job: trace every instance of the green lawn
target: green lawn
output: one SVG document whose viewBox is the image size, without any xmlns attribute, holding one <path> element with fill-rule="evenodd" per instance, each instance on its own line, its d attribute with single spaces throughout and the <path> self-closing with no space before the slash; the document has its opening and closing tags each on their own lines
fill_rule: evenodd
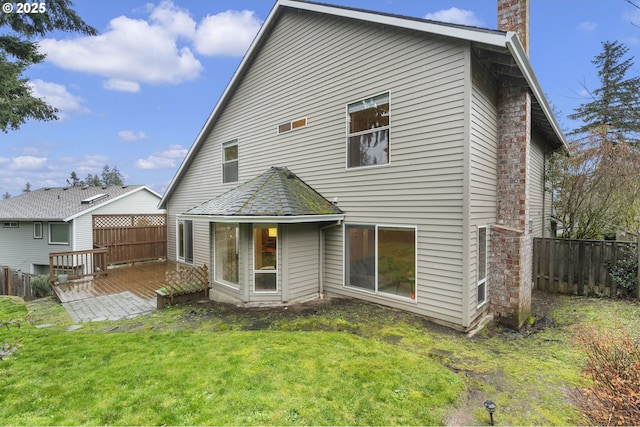
<svg viewBox="0 0 640 427">
<path fill-rule="evenodd" d="M 586 423 L 571 399 L 572 392 L 585 384 L 580 371 L 584 358 L 573 341 L 576 329 L 595 324 L 608 327 L 624 322 L 638 330 L 639 304 L 610 300 L 546 296 L 533 300 L 538 322 L 527 333 L 514 333 L 490 326 L 473 338 L 434 325 L 417 316 L 368 304 L 341 300 L 299 308 L 272 310 L 243 310 L 211 304 L 175 307 L 129 320 L 83 324 L 80 330 L 67 330 L 73 324 L 62 308 L 49 298 L 26 304 L 15 298 L 0 298 L 0 349 L 6 342 L 16 350 L 0 362 L 0 425 L 438 425 L 442 424 L 489 425 L 482 402 L 487 398 L 497 402 L 496 425 L 569 425 Z"/>
<path fill-rule="evenodd" d="M 440 424 L 446 413 L 461 395 L 465 386 L 459 377 L 434 361 L 427 360 L 405 349 L 395 348 L 390 344 L 340 332 L 260 331 L 208 331 L 198 330 L 127 332 L 109 333 L 90 327 L 70 332 L 60 327 L 38 329 L 26 322 L 19 327 L 11 325 L 0 333 L 0 342 L 19 342 L 19 350 L 0 365 L 0 424 L 41 425 L 221 425 L 339 425 Z M 15 300 L 0 300 L 0 312 L 5 320 L 24 318 L 28 311 L 17 312 Z M 168 313 L 168 323 L 174 313 Z"/>
</svg>

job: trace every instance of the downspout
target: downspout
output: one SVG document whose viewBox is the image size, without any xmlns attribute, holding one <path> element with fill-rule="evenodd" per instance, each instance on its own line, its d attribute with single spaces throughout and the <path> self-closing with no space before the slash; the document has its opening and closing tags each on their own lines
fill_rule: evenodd
<svg viewBox="0 0 640 427">
<path fill-rule="evenodd" d="M 342 226 L 343 220 L 338 220 L 336 222 L 319 228 L 319 269 L 318 273 L 319 281 L 319 293 L 320 299 L 324 299 L 324 238 L 323 240 L 325 230 L 333 227 Z"/>
</svg>

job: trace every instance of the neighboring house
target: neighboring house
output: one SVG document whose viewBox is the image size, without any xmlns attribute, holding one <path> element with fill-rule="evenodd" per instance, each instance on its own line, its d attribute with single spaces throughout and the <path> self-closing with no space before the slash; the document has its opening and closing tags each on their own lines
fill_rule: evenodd
<svg viewBox="0 0 640 427">
<path fill-rule="evenodd" d="M 513 32 L 490 30 L 308 2 L 281 0 L 276 3 L 164 195 L 160 205 L 168 211 L 168 256 L 186 264 L 211 265 L 211 299 L 245 305 L 280 304 L 328 296 L 353 297 L 413 312 L 463 331 L 474 327 L 490 312 L 519 328 L 530 310 L 532 237 L 545 235 L 549 226 L 550 204 L 545 191 L 544 172 L 546 154 L 567 144 L 531 69 L 524 46 Z M 528 2 L 500 1 L 499 14 L 517 14 L 528 20 Z"/>
<path fill-rule="evenodd" d="M 92 216 L 100 214 L 156 214 L 165 212 L 156 208 L 162 196 L 146 187 L 139 185 L 126 185 L 103 187 L 72 187 L 42 188 L 0 201 L 0 264 L 34 274 L 49 274 L 49 253 L 88 250 L 93 249 Z"/>
</svg>

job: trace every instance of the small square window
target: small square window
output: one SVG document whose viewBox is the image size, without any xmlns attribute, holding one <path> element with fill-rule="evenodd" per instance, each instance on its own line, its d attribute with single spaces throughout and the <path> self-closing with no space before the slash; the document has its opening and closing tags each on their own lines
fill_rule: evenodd
<svg viewBox="0 0 640 427">
<path fill-rule="evenodd" d="M 49 223 L 49 244 L 69 245 L 69 223 L 59 222 L 61 223 Z"/>
</svg>

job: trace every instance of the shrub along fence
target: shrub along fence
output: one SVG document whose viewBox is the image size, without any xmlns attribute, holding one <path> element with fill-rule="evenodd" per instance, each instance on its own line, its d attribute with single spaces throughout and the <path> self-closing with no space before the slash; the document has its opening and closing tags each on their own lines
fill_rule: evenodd
<svg viewBox="0 0 640 427">
<path fill-rule="evenodd" d="M 34 299 L 34 296 L 32 291 L 31 282 L 32 275 L 18 270 L 14 270 L 6 266 L 0 266 L 0 295 L 6 295 L 17 296 L 27 301 Z"/>
<path fill-rule="evenodd" d="M 534 238 L 532 277 L 535 289 L 568 294 L 581 295 L 612 296 L 625 295 L 625 289 L 619 289 L 606 268 L 607 263 L 614 264 L 618 261 L 622 260 L 626 253 L 625 247 L 637 248 L 638 244 L 634 242 L 606 241 L 594 240 L 578 240 L 547 238 Z M 636 296 L 640 287 L 636 286 L 636 294 L 628 296 Z"/>
</svg>

